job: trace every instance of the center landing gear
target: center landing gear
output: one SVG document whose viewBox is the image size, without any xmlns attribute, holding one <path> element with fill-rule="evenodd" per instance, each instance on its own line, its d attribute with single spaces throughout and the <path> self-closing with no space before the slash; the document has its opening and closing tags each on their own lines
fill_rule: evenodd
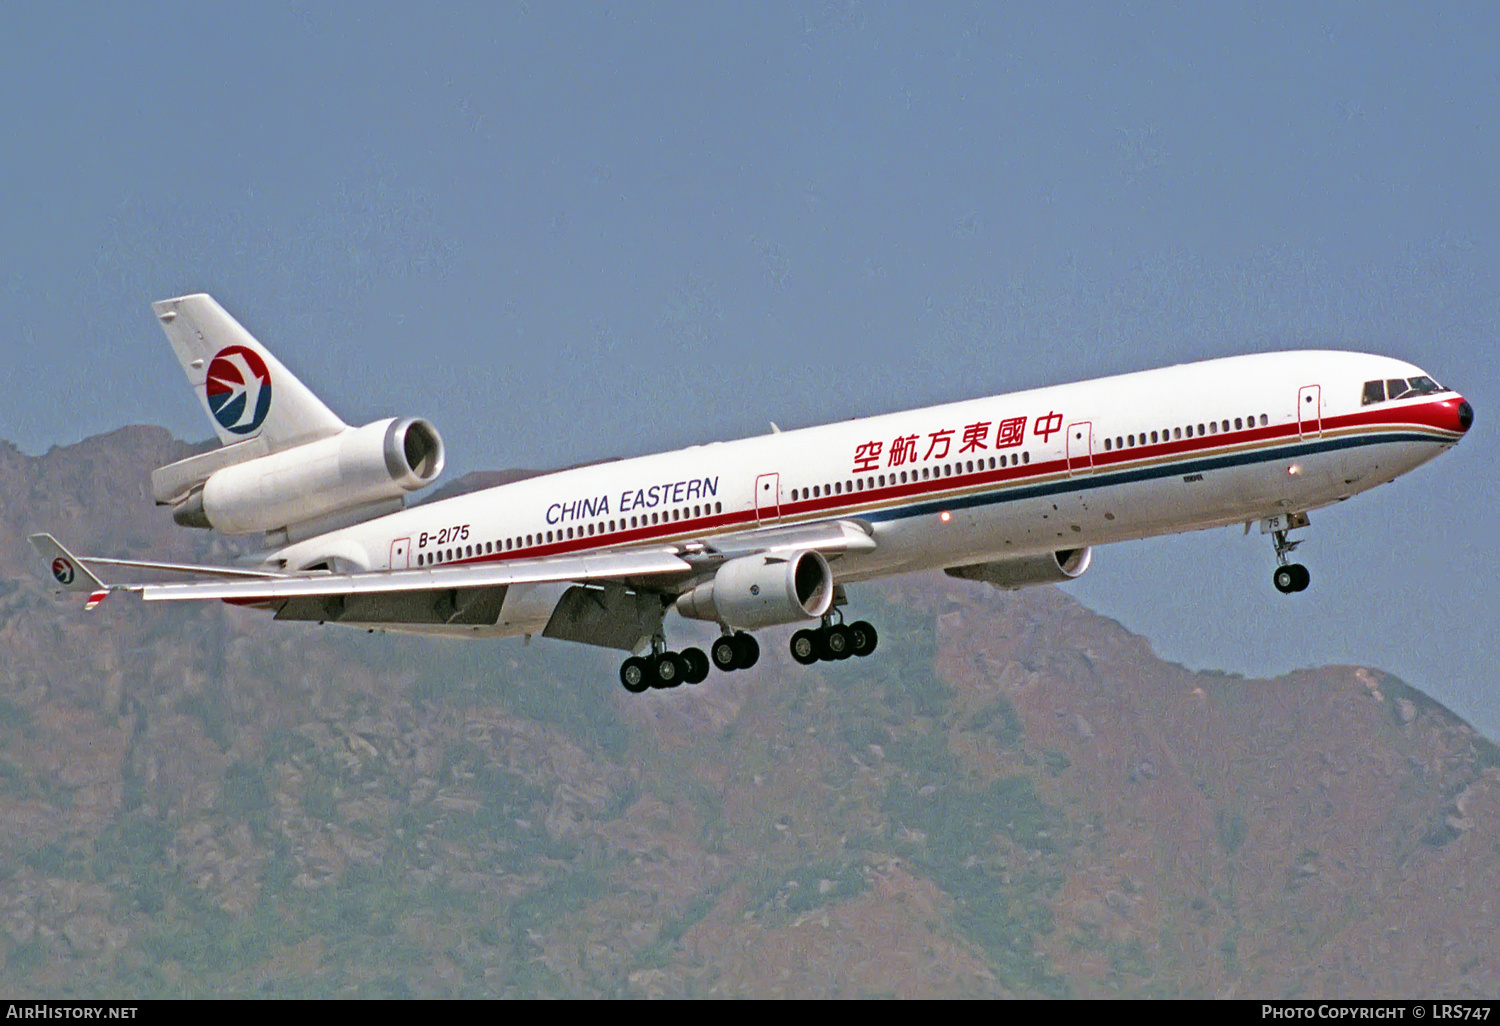
<svg viewBox="0 0 1500 1026">
<path fill-rule="evenodd" d="M 821 628 L 799 630 L 793 636 L 790 643 L 791 656 L 800 664 L 808 665 L 820 660 L 827 661 L 843 660 L 855 655 L 863 657 L 873 652 L 878 642 L 878 633 L 873 625 L 865 621 L 858 621 L 850 625 L 833 622 L 832 616 L 824 616 Z"/>
<path fill-rule="evenodd" d="M 714 666 L 725 672 L 748 669 L 754 666 L 759 659 L 760 651 L 758 643 L 753 636 L 745 632 L 735 632 L 721 636 L 711 645 L 710 654 Z"/>
<path fill-rule="evenodd" d="M 1289 594 L 1305 590 L 1310 584 L 1310 573 L 1302 564 L 1289 562 L 1289 554 L 1301 544 L 1302 540 L 1292 540 L 1288 538 L 1288 531 L 1309 525 L 1309 519 L 1306 513 L 1294 513 L 1270 518 L 1262 522 L 1262 533 L 1269 533 L 1272 537 L 1278 566 L 1273 573 L 1273 584 L 1280 593 Z"/>
</svg>

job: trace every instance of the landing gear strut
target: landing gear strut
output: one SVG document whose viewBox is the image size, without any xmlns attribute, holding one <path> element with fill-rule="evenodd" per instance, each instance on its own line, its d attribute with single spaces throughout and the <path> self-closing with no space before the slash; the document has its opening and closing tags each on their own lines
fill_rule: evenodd
<svg viewBox="0 0 1500 1026">
<path fill-rule="evenodd" d="M 1305 590 L 1310 584 L 1310 573 L 1303 564 L 1290 562 L 1288 557 L 1303 541 L 1289 539 L 1288 531 L 1307 526 L 1310 520 L 1305 512 L 1269 518 L 1262 522 L 1262 532 L 1271 534 L 1278 566 L 1273 573 L 1273 584 L 1280 593 L 1288 594 Z"/>
</svg>

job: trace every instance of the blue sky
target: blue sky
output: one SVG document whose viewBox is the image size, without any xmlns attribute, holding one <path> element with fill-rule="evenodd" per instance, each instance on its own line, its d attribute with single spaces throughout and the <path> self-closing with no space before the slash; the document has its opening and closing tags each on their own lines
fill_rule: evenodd
<svg viewBox="0 0 1500 1026">
<path fill-rule="evenodd" d="M 1104 549 L 1072 594 L 1147 636 L 1166 658 L 1259 675 L 1326 661 L 1387 667 L 1500 734 L 1499 664 L 1491 422 L 1499 404 L 1494 341 L 1500 324 L 1496 110 L 1500 110 L 1499 17 L 1491 5 L 1256 5 L 502 4 L 417 6 L 197 4 L 15 7 L 0 38 L 0 435 L 34 453 L 130 422 L 157 422 L 190 439 L 209 434 L 147 306 L 153 298 L 210 290 L 350 422 L 407 412 L 431 417 L 446 436 L 452 470 L 556 465 L 830 420 L 1229 353 L 1307 346 L 1367 349 L 1412 359 L 1472 399 L 1479 421 L 1463 446 L 1415 474 L 1315 518 L 1304 556 L 1315 583 L 1291 600 L 1270 589 L 1270 545 L 1228 530 Z"/>
</svg>

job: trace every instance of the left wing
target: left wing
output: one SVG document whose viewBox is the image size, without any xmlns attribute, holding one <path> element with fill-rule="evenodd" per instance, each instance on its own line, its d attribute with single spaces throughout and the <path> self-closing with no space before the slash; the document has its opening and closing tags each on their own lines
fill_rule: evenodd
<svg viewBox="0 0 1500 1026">
<path fill-rule="evenodd" d="M 490 564 L 460 564 L 417 569 L 344 573 L 295 574 L 268 580 L 226 582 L 207 581 L 166 584 L 123 585 L 123 589 L 138 592 L 145 601 L 171 601 L 217 599 L 249 604 L 269 603 L 296 598 L 366 595 L 501 587 L 519 584 L 558 582 L 618 581 L 672 574 L 688 575 L 694 566 L 667 550 L 639 550 L 604 552 Z"/>
<path fill-rule="evenodd" d="M 278 619 L 352 622 L 414 628 L 495 625 L 511 585 L 559 585 L 546 611 L 535 611 L 547 636 L 630 649 L 649 637 L 673 598 L 714 575 L 724 562 L 759 553 L 772 557 L 812 549 L 831 559 L 876 548 L 871 527 L 856 520 L 840 520 L 746 531 L 656 548 L 608 550 L 540 558 L 347 573 L 283 572 L 73 556 L 49 535 L 32 536 L 33 545 L 53 562 L 53 574 L 68 591 L 89 591 L 89 609 L 115 591 L 128 591 L 154 602 L 217 600 L 276 609 Z M 104 584 L 84 563 L 197 574 L 207 579 L 176 583 Z"/>
</svg>

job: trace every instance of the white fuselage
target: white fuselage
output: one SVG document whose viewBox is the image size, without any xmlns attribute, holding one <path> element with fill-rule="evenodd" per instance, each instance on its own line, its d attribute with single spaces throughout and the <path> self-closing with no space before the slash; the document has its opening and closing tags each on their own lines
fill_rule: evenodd
<svg viewBox="0 0 1500 1026">
<path fill-rule="evenodd" d="M 804 522 L 846 519 L 867 524 L 877 544 L 831 562 L 839 583 L 904 572 L 971 564 L 1242 522 L 1325 506 L 1395 478 L 1451 447 L 1463 435 L 1453 391 L 1363 405 L 1364 381 L 1422 375 L 1421 369 L 1393 358 L 1346 352 L 1287 352 L 1226 358 L 901 412 L 567 470 L 416 507 L 281 548 L 267 561 L 296 570 L 326 563 L 331 569 L 376 570 L 525 558 L 602 549 L 672 546 Z M 512 588 L 492 635 L 537 632 L 565 585 Z"/>
</svg>

